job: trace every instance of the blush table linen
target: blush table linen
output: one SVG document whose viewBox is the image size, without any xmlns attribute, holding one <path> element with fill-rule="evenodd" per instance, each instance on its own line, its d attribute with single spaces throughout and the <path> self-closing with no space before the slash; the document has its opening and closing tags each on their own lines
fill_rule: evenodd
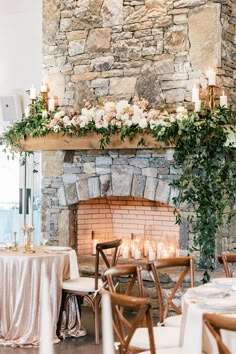
<svg viewBox="0 0 236 354">
<path fill-rule="evenodd" d="M 180 340 L 180 344 L 183 348 L 183 354 L 199 354 L 203 353 L 214 354 L 218 354 L 217 346 L 215 340 L 212 335 L 209 331 L 205 326 L 203 322 L 203 313 L 219 313 L 231 316 L 236 317 L 236 310 L 229 311 L 223 309 L 219 310 L 208 307 L 203 306 L 202 303 L 207 298 L 194 295 L 190 288 L 183 297 L 182 302 L 182 311 L 183 313 L 182 318 Z M 222 331 L 222 337 L 225 343 L 229 348 L 232 354 L 236 354 L 236 332 Z M 230 296 L 235 299 L 236 304 L 236 292 L 230 292 Z M 214 285 L 209 284 L 209 288 Z M 222 302 L 222 298 L 218 297 L 220 298 Z"/>
<path fill-rule="evenodd" d="M 75 255 L 70 255 L 73 251 L 62 253 L 45 253 L 41 247 L 37 247 L 35 253 L 31 254 L 26 254 L 21 250 L 17 252 L 5 251 L 0 251 L 0 345 L 13 346 L 38 346 L 40 338 L 40 318 L 41 304 L 40 300 L 45 277 L 47 277 L 49 282 L 49 292 L 51 313 L 52 321 L 51 326 L 53 343 L 60 342 L 56 335 L 57 323 L 60 309 L 62 288 L 62 280 L 70 278 L 70 273 L 76 272 L 77 263 L 69 264 L 73 259 L 75 260 Z"/>
</svg>

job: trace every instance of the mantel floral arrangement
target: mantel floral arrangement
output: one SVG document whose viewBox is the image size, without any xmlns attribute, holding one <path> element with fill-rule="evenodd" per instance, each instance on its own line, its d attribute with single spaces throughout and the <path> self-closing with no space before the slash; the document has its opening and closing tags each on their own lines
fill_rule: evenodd
<svg viewBox="0 0 236 354">
<path fill-rule="evenodd" d="M 20 146 L 20 140 L 28 136 L 34 137 L 45 136 L 50 132 L 63 133 L 79 137 L 83 136 L 90 132 L 94 132 L 102 135 L 100 142 L 101 148 L 109 147 L 110 137 L 114 134 L 119 134 L 121 141 L 128 137 L 131 141 L 138 133 L 141 137 L 139 144 L 145 146 L 145 135 L 150 134 L 158 141 L 175 146 L 175 167 L 180 169 L 182 173 L 170 184 L 179 191 L 174 200 L 176 207 L 176 222 L 180 224 L 183 217 L 187 217 L 194 235 L 193 250 L 200 253 L 200 264 L 205 269 L 203 281 L 208 281 L 209 277 L 208 270 L 213 270 L 215 266 L 216 253 L 216 234 L 224 223 L 229 222 L 236 212 L 236 154 L 231 143 L 226 143 L 231 132 L 235 132 L 236 114 L 234 110 L 219 106 L 214 109 L 204 109 L 199 112 L 189 112 L 183 107 L 179 107 L 175 113 L 170 113 L 165 110 L 156 109 L 152 108 L 147 100 L 136 97 L 130 102 L 123 100 L 118 102 L 110 101 L 93 105 L 89 102 L 85 102 L 85 106 L 79 112 L 73 111 L 68 113 L 64 111 L 46 112 L 44 99 L 40 96 L 32 102 L 27 111 L 23 116 L 21 121 L 14 122 L 3 135 L 7 146 Z M 182 213 L 186 209 L 187 213 Z"/>
</svg>

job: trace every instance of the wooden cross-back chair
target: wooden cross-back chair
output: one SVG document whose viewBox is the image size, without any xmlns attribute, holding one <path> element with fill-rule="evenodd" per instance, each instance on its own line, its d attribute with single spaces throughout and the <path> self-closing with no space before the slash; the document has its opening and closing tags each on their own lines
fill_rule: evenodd
<svg viewBox="0 0 236 354">
<path fill-rule="evenodd" d="M 157 293 L 157 297 L 159 308 L 159 324 L 162 325 L 180 327 L 181 317 L 177 316 L 173 316 L 167 317 L 170 308 L 175 311 L 176 315 L 181 315 L 181 310 L 173 301 L 177 291 L 180 287 L 184 281 L 188 273 L 190 274 L 190 286 L 193 287 L 194 285 L 194 259 L 191 257 L 178 257 L 174 258 L 169 258 L 159 259 L 154 262 L 150 262 L 148 265 L 148 269 L 151 273 L 151 275 L 154 281 Z M 163 270 L 168 272 L 168 269 L 178 268 L 180 272 L 179 277 L 169 294 L 162 288 L 158 273 L 159 271 Z"/>
<path fill-rule="evenodd" d="M 232 277 L 232 269 L 231 271 L 230 266 L 234 263 L 236 263 L 236 254 L 230 253 L 232 254 L 228 253 L 230 254 L 222 254 L 217 257 L 220 264 L 223 264 L 223 266 L 225 273 L 226 277 Z"/>
<path fill-rule="evenodd" d="M 94 312 L 95 328 L 95 340 L 96 344 L 99 344 L 99 306 L 101 298 L 99 291 L 104 285 L 104 279 L 101 279 L 100 276 L 104 271 L 100 271 L 100 259 L 102 260 L 106 268 L 113 266 L 117 263 L 119 254 L 119 248 L 122 243 L 122 239 L 117 239 L 111 241 L 99 243 L 96 245 L 95 268 L 95 273 L 94 277 L 79 277 L 74 279 L 70 279 L 63 282 L 62 291 L 62 301 L 60 314 L 59 318 L 58 327 L 60 328 L 62 321 L 62 312 L 64 308 L 66 296 L 68 294 L 72 294 L 78 296 L 83 297 L 87 299 L 91 305 Z M 112 255 L 108 257 L 106 254 L 107 249 L 112 251 Z"/>
<path fill-rule="evenodd" d="M 147 326 L 148 336 L 148 349 L 150 352 L 150 354 L 156 354 L 155 347 L 153 331 L 153 326 L 151 310 L 151 304 L 150 299 L 125 295 L 112 292 L 109 292 L 112 307 L 113 327 L 115 335 L 117 341 L 115 345 L 117 352 L 121 354 L 131 354 L 140 353 L 146 351 L 147 347 L 143 348 L 132 345 L 131 342 L 134 334 L 140 323 L 145 322 Z M 133 314 L 132 319 L 128 311 L 123 310 L 131 310 L 136 312 Z M 105 289 L 103 292 L 107 292 Z"/>
<path fill-rule="evenodd" d="M 231 352 L 223 342 L 220 330 L 225 330 L 232 331 L 236 332 L 236 317 L 231 317 L 220 314 L 210 313 L 205 313 L 203 316 L 203 320 L 205 324 L 210 331 L 216 341 L 219 353 L 220 354 L 231 354 Z"/>
<path fill-rule="evenodd" d="M 104 277 L 106 278 L 109 289 L 109 291 L 116 292 L 119 285 L 124 284 L 125 289 L 124 294 L 127 295 L 135 295 L 131 293 L 134 289 L 135 285 L 137 285 L 138 296 L 143 297 L 144 295 L 143 290 L 143 286 L 141 272 L 142 268 L 140 265 L 136 264 L 120 264 L 115 266 L 111 267 L 104 272 Z"/>
</svg>

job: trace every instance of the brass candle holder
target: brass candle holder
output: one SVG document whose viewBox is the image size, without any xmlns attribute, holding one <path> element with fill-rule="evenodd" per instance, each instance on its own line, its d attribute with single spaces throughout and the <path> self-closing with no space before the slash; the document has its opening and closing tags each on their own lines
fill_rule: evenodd
<svg viewBox="0 0 236 354">
<path fill-rule="evenodd" d="M 13 245 L 11 249 L 13 251 L 18 251 L 19 250 L 17 246 L 16 237 L 17 233 L 16 230 L 13 234 L 14 240 L 13 241 Z"/>
<path fill-rule="evenodd" d="M 24 236 L 26 232 L 26 237 L 24 247 L 24 253 L 29 254 L 35 253 L 35 252 L 32 248 L 32 233 L 34 229 L 32 226 L 28 226 L 26 224 L 23 228 L 24 234 Z"/>
<path fill-rule="evenodd" d="M 210 110 L 213 111 L 215 107 L 215 101 L 214 96 L 215 86 L 213 85 L 209 85 L 208 88 L 208 102 Z"/>
</svg>

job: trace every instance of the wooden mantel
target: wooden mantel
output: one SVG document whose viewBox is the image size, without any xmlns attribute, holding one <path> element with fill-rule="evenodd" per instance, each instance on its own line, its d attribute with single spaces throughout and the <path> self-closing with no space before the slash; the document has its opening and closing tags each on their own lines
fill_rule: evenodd
<svg viewBox="0 0 236 354">
<path fill-rule="evenodd" d="M 52 132 L 43 137 L 33 137 L 35 138 L 27 137 L 24 139 L 20 140 L 20 144 L 19 151 L 46 151 L 69 150 L 80 150 L 101 149 L 100 144 L 100 139 L 103 137 L 93 132 L 89 133 L 82 137 L 70 136 L 66 134 L 62 133 L 56 133 Z M 146 134 L 144 138 L 146 145 L 144 146 L 138 146 L 138 142 L 141 140 L 141 135 L 136 136 L 131 142 L 127 137 L 122 143 L 119 136 L 115 135 L 111 136 L 111 140 L 110 144 L 105 148 L 110 149 L 134 149 L 141 148 L 139 149 L 152 148 L 169 148 L 173 146 L 167 146 L 162 142 L 158 142 L 150 135 Z"/>
</svg>

